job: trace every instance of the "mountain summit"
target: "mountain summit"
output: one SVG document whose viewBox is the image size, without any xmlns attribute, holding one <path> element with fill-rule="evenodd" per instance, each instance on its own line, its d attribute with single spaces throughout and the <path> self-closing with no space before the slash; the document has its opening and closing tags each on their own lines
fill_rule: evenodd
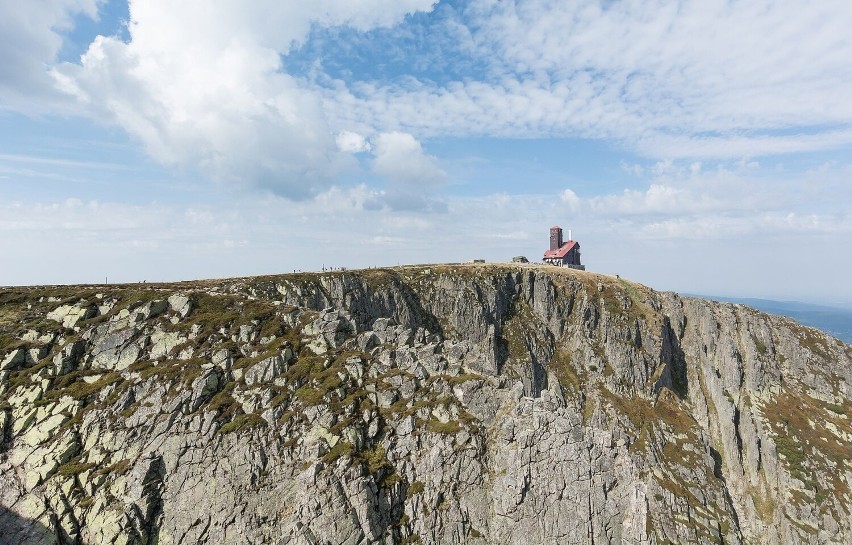
<svg viewBox="0 0 852 545">
<path fill-rule="evenodd" d="M 568 268 L 515 265 L 442 265 L 145 285 L 7 288 L 0 290 L 0 535 L 3 543 L 131 544 L 204 543 L 255 544 L 475 544 L 852 543 L 852 347 L 815 330 L 744 306 L 661 293 L 625 280 Z"/>
</svg>

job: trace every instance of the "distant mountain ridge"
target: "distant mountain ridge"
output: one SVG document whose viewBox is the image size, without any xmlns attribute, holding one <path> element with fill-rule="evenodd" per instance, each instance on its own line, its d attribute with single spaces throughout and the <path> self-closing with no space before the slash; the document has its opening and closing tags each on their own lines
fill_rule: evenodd
<svg viewBox="0 0 852 545">
<path fill-rule="evenodd" d="M 765 312 L 789 317 L 805 325 L 817 328 L 830 334 L 848 344 L 852 344 L 852 309 L 798 302 L 794 301 L 781 301 L 753 298 L 738 298 L 693 294 L 689 294 L 690 296 L 746 305 Z"/>
</svg>

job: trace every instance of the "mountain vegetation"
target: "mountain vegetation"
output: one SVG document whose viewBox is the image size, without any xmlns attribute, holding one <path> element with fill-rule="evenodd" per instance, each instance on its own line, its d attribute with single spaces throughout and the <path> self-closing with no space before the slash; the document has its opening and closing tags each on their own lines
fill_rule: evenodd
<svg viewBox="0 0 852 545">
<path fill-rule="evenodd" d="M 745 306 L 661 293 L 623 279 L 555 267 L 514 265 L 439 265 L 161 284 L 20 287 L 0 289 L 0 536 L 8 543 L 81 544 L 260 543 L 328 544 L 479 544 L 850 543 L 852 534 L 852 347 L 817 330 Z"/>
</svg>

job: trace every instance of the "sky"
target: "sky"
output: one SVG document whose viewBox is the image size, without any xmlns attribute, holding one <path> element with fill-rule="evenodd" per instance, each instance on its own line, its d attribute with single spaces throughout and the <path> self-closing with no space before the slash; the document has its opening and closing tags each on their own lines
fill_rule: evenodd
<svg viewBox="0 0 852 545">
<path fill-rule="evenodd" d="M 508 261 L 517 254 L 540 261 L 551 224 L 572 230 L 588 270 L 621 276 L 663 290 L 852 306 L 852 32 L 852 5 L 848 1 L 624 0 L 315 0 L 311 2 L 272 0 L 45 0 L 0 2 L 0 285 L 160 281 L 470 260 Z"/>
</svg>

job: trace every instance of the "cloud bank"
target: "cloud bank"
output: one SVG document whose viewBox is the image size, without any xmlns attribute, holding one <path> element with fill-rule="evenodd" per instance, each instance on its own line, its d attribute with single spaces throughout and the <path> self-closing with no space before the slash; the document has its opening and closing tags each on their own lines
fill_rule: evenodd
<svg viewBox="0 0 852 545">
<path fill-rule="evenodd" d="M 404 0 L 323 1 L 297 4 L 268 1 L 247 3 L 234 1 L 210 2 L 197 0 L 178 3 L 158 0 L 130 3 L 129 41 L 99 35 L 78 63 L 64 63 L 53 71 L 59 85 L 97 117 L 119 125 L 144 145 L 149 154 L 162 163 L 187 168 L 197 168 L 217 182 L 261 187 L 293 199 L 307 198 L 332 185 L 337 174 L 352 164 L 347 154 L 341 152 L 318 95 L 303 82 L 282 71 L 281 56 L 306 37 L 312 25 L 348 25 L 361 30 L 395 24 L 412 11 L 431 8 L 432 0 Z"/>
<path fill-rule="evenodd" d="M 328 87 L 325 106 L 344 122 L 408 131 L 421 136 L 472 135 L 544 137 L 563 136 L 616 139 L 647 157 L 700 157 L 723 158 L 833 149 L 852 143 L 852 104 L 844 98 L 852 92 L 852 65 L 846 60 L 852 51 L 852 9 L 843 0 L 830 0 L 803 8 L 800 2 L 780 0 L 746 2 L 604 1 L 561 2 L 553 0 L 477 1 L 447 19 L 448 28 L 462 25 L 470 31 L 469 46 L 459 50 L 483 68 L 481 78 L 442 82 L 404 80 L 390 84 L 376 81 L 338 81 Z"/>
<path fill-rule="evenodd" d="M 128 40 L 101 36 L 93 41 L 79 63 L 55 65 L 52 73 L 60 88 L 76 98 L 83 112 L 122 127 L 160 163 L 198 170 L 221 183 L 261 187 L 294 199 L 308 198 L 336 184 L 341 174 L 356 168 L 352 154 L 381 150 L 383 135 L 406 133 L 416 140 L 450 136 L 601 138 L 618 142 L 646 157 L 719 159 L 834 149 L 852 144 L 852 63 L 847 62 L 852 46 L 852 11 L 843 0 L 827 0 L 804 9 L 793 0 L 759 0 L 752 2 L 659 2 L 586 0 L 575 4 L 551 0 L 477 1 L 445 7 L 429 27 L 434 46 L 409 54 L 395 42 L 425 28 L 424 19 L 411 17 L 436 9 L 434 0 L 374 0 L 298 2 L 179 2 L 131 0 Z M 96 16 L 98 0 L 53 0 L 18 10 L 5 2 L 0 46 L 15 53 L 0 74 L 6 108 L 30 89 L 50 90 L 43 80 L 62 40 L 58 33 L 78 14 Z M 412 72 L 381 80 L 357 72 L 333 79 L 323 68 L 322 52 L 331 39 L 322 32 L 346 28 L 354 38 L 387 44 L 387 59 L 412 64 Z M 461 65 L 478 67 L 470 77 L 429 80 L 414 66 L 446 66 L 448 53 Z M 290 73 L 281 61 L 311 43 L 317 55 L 308 72 Z M 379 154 L 372 159 L 378 175 L 393 179 L 404 172 Z M 424 155 L 412 180 L 440 178 L 440 169 Z M 358 58 L 358 48 L 338 44 L 339 64 Z"/>
<path fill-rule="evenodd" d="M 381 191 L 362 185 L 346 189 L 332 188 L 309 200 L 283 204 L 256 194 L 236 201 L 222 198 L 203 204 L 149 203 L 141 204 L 75 199 L 52 202 L 0 202 L 0 249 L 4 255 L 27 256 L 20 266 L 7 268 L 2 283 L 100 282 L 106 274 L 113 282 L 250 275 L 334 266 L 359 267 L 416 263 L 463 261 L 474 258 L 504 261 L 519 253 L 537 261 L 546 246 L 547 229 L 555 218 L 582 243 L 585 262 L 596 272 L 614 273 L 664 289 L 792 298 L 848 298 L 848 255 L 837 250 L 838 242 L 852 238 L 852 215 L 845 204 L 852 198 L 848 165 L 818 169 L 803 180 L 769 179 L 751 170 L 691 172 L 688 165 L 673 164 L 646 190 L 618 191 L 584 198 L 569 188 L 558 195 L 509 195 L 501 193 L 448 200 L 441 214 L 424 214 L 388 204 Z M 819 213 L 796 197 L 809 190 L 823 196 Z M 69 271 L 63 264 L 79 262 L 81 254 L 111 257 Z M 756 258 L 773 271 L 783 268 L 785 274 L 771 274 L 751 262 Z M 375 214 L 368 205 L 381 201 L 383 213 Z"/>
</svg>

